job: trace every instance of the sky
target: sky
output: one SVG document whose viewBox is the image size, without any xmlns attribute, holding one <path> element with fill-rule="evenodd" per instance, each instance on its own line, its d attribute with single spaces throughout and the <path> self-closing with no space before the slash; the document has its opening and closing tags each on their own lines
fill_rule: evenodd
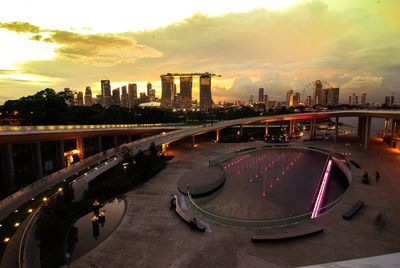
<svg viewBox="0 0 400 268">
<path fill-rule="evenodd" d="M 248 100 L 251 94 L 257 98 L 258 88 L 263 87 L 271 99 L 284 100 L 287 90 L 299 91 L 303 97 L 311 94 L 312 88 L 309 83 L 318 79 L 340 88 L 340 101 L 345 102 L 350 94 L 367 93 L 367 101 L 383 102 L 384 96 L 393 93 L 400 99 L 400 19 L 398 15 L 400 0 L 272 0 L 221 1 L 217 0 L 152 0 L 140 1 L 118 0 L 109 1 L 103 0 L 5 0 L 0 4 L 0 104 L 9 99 L 14 99 L 31 94 L 45 88 L 53 88 L 58 91 L 66 87 L 82 92 L 89 85 L 95 94 L 99 92 L 101 79 L 111 79 L 112 89 L 130 82 L 137 82 L 140 91 L 144 91 L 146 83 L 150 81 L 160 97 L 160 75 L 165 73 L 184 72 L 209 72 L 222 75 L 212 80 L 212 92 L 214 101 Z M 196 82 L 192 98 L 199 98 Z"/>
</svg>

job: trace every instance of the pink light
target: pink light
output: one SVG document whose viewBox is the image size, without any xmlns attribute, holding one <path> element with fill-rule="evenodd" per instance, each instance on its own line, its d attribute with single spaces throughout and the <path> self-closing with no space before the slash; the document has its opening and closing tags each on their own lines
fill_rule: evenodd
<svg viewBox="0 0 400 268">
<path fill-rule="evenodd" d="M 328 163 L 327 167 L 325 171 L 323 179 L 317 198 L 311 217 L 313 219 L 318 217 L 324 199 L 328 181 L 331 169 L 332 164 L 332 160 L 330 159 Z"/>
</svg>

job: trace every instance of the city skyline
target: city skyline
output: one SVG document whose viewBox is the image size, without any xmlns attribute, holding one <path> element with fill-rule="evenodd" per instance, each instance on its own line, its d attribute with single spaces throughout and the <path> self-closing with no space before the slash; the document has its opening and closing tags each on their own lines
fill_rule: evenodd
<svg viewBox="0 0 400 268">
<path fill-rule="evenodd" d="M 161 82 L 159 78 L 160 73 L 209 71 L 222 74 L 221 78 L 213 80 L 212 95 L 214 102 L 247 99 L 251 95 L 257 95 L 258 88 L 263 88 L 270 99 L 282 100 L 289 89 L 300 93 L 307 84 L 318 79 L 328 81 L 341 89 L 341 103 L 347 103 L 349 95 L 366 93 L 369 100 L 382 103 L 385 97 L 393 92 L 398 97 L 400 79 L 397 75 L 400 62 L 394 55 L 398 55 L 400 21 L 396 14 L 400 3 L 395 1 L 353 1 L 349 3 L 345 1 L 248 1 L 244 3 L 201 5 L 189 3 L 173 12 L 159 12 L 151 9 L 153 16 L 146 15 L 150 5 L 162 7 L 165 3 L 153 1 L 135 6 L 138 16 L 131 16 L 120 21 L 102 21 L 100 14 L 106 8 L 115 13 L 115 7 L 103 6 L 100 2 L 94 7 L 82 6 L 73 14 L 81 14 L 77 20 L 58 12 L 56 7 L 44 1 L 31 5 L 23 0 L 5 4 L 3 13 L 0 17 L 0 37 L 8 42 L 0 43 L 0 103 L 30 94 L 47 87 L 61 90 L 67 87 L 77 91 L 85 91 L 86 86 L 90 86 L 94 96 L 100 92 L 100 80 L 111 79 L 111 89 L 119 88 L 133 81 L 138 87 L 138 93 L 146 91 L 146 85 L 149 81 L 156 90 L 157 97 L 161 97 Z M 122 1 L 116 1 L 117 10 L 124 15 L 129 5 Z M 193 83 L 193 96 L 198 96 L 198 85 Z M 46 14 L 53 11 L 58 15 L 49 18 Z M 75 5 L 62 3 L 67 10 Z M 21 4 L 27 7 L 27 12 L 20 11 Z M 312 95 L 311 91 L 304 95 Z"/>
</svg>

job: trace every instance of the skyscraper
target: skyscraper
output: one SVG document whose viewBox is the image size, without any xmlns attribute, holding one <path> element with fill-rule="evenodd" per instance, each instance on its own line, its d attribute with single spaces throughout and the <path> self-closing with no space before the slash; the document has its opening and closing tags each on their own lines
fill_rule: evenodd
<svg viewBox="0 0 400 268">
<path fill-rule="evenodd" d="M 129 83 L 131 84 L 128 84 L 128 106 L 126 107 L 133 108 L 135 105 L 135 101 L 137 98 L 137 84 L 133 83 Z"/>
<path fill-rule="evenodd" d="M 200 76 L 200 109 L 206 110 L 212 107 L 213 101 L 212 102 L 211 87 L 211 76 L 207 74 L 205 74 Z"/>
<path fill-rule="evenodd" d="M 326 105 L 333 106 L 337 106 L 339 103 L 339 88 L 331 88 L 327 89 L 327 101 Z"/>
<path fill-rule="evenodd" d="M 393 93 L 391 96 L 385 96 L 385 105 L 388 106 L 392 106 L 394 105 L 395 97 Z"/>
<path fill-rule="evenodd" d="M 181 103 L 180 108 L 189 109 L 192 107 L 192 77 L 190 76 L 181 76 L 180 79 L 180 91 Z"/>
<path fill-rule="evenodd" d="M 92 106 L 93 104 L 92 92 L 90 86 L 87 86 L 85 90 L 85 96 L 84 98 L 86 107 L 87 106 Z"/>
<path fill-rule="evenodd" d="M 150 89 L 149 92 L 149 96 L 148 94 L 149 101 L 155 101 L 156 97 L 155 96 L 156 92 L 155 89 Z"/>
<path fill-rule="evenodd" d="M 119 88 L 115 88 L 117 89 L 113 89 L 112 94 L 112 103 L 113 105 L 117 105 L 120 106 L 121 104 L 120 92 Z"/>
<path fill-rule="evenodd" d="M 258 102 L 260 103 L 264 103 L 264 88 L 259 88 L 259 95 Z"/>
<path fill-rule="evenodd" d="M 295 92 L 297 93 L 294 93 L 293 98 L 293 106 L 296 107 L 300 105 L 301 99 L 300 101 L 301 97 L 301 96 L 299 92 Z"/>
<path fill-rule="evenodd" d="M 322 82 L 320 80 L 316 80 L 314 83 L 313 100 L 313 104 L 316 105 L 320 104 L 319 96 L 321 96 L 322 86 Z"/>
<path fill-rule="evenodd" d="M 129 99 L 128 95 L 127 88 L 126 86 L 122 86 L 121 89 L 121 106 L 124 107 L 128 108 L 129 106 Z"/>
<path fill-rule="evenodd" d="M 305 101 L 305 105 L 308 106 L 312 106 L 312 97 L 309 95 L 308 95 Z"/>
<path fill-rule="evenodd" d="M 264 95 L 264 103 L 267 108 L 268 105 L 268 95 Z"/>
<path fill-rule="evenodd" d="M 83 106 L 83 93 L 84 92 L 80 91 L 77 93 L 76 104 L 78 106 Z"/>
<path fill-rule="evenodd" d="M 366 101 L 366 93 L 362 93 L 361 98 L 361 105 L 364 106 L 365 106 L 367 102 Z"/>
<path fill-rule="evenodd" d="M 150 90 L 152 89 L 152 85 L 151 82 L 148 82 L 147 85 L 147 96 L 151 95 L 150 94 Z"/>
<path fill-rule="evenodd" d="M 162 88 L 161 105 L 162 108 L 172 108 L 173 100 L 175 95 L 174 88 L 174 76 L 170 75 L 166 74 L 168 75 L 161 75 L 161 84 Z"/>
<path fill-rule="evenodd" d="M 110 80 L 101 80 L 101 85 L 102 99 L 103 103 L 102 103 L 104 107 L 108 107 L 110 106 L 112 102 L 111 93 L 111 89 Z"/>
<path fill-rule="evenodd" d="M 286 95 L 286 107 L 290 107 L 293 106 L 293 90 L 289 90 Z"/>
</svg>

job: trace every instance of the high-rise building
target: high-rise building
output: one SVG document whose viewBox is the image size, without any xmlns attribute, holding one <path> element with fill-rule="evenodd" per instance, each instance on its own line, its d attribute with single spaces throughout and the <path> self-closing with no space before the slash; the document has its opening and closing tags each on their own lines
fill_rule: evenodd
<svg viewBox="0 0 400 268">
<path fill-rule="evenodd" d="M 92 92 L 90 86 L 87 86 L 85 90 L 85 96 L 84 98 L 86 107 L 87 106 L 92 106 L 93 104 Z"/>
<path fill-rule="evenodd" d="M 136 105 L 137 95 L 137 84 L 133 83 L 129 83 L 128 86 L 128 106 L 126 107 L 132 108 Z"/>
<path fill-rule="evenodd" d="M 161 97 L 161 107 L 164 108 L 172 108 L 173 102 L 175 96 L 174 83 L 174 76 L 168 75 L 161 75 L 161 84 L 162 88 Z"/>
<path fill-rule="evenodd" d="M 312 106 L 312 97 L 309 95 L 308 95 L 305 101 L 305 105 L 308 106 Z"/>
<path fill-rule="evenodd" d="M 395 101 L 395 97 L 393 93 L 391 96 L 385 96 L 385 105 L 388 106 L 393 106 Z"/>
<path fill-rule="evenodd" d="M 289 90 L 286 95 L 286 107 L 290 107 L 293 106 L 293 90 Z"/>
<path fill-rule="evenodd" d="M 295 92 L 297 93 L 294 93 L 293 98 L 293 106 L 296 107 L 300 105 L 300 101 L 301 97 L 299 92 Z"/>
<path fill-rule="evenodd" d="M 111 93 L 111 89 L 110 80 L 101 80 L 101 92 L 103 97 L 102 98 L 103 103 L 101 104 L 105 107 L 109 107 L 110 106 L 112 102 Z"/>
<path fill-rule="evenodd" d="M 117 88 L 112 90 L 112 104 L 115 105 L 119 106 L 121 105 L 121 101 L 120 92 L 119 88 Z"/>
<path fill-rule="evenodd" d="M 181 76 L 180 79 L 180 91 L 181 103 L 180 108 L 189 109 L 192 107 L 192 76 Z"/>
<path fill-rule="evenodd" d="M 83 106 L 83 93 L 84 92 L 80 91 L 77 93 L 76 104 L 78 106 Z"/>
<path fill-rule="evenodd" d="M 322 86 L 322 82 L 320 80 L 316 80 L 314 83 L 313 99 L 312 102 L 313 100 L 313 105 L 317 105 L 321 103 L 320 102 L 319 97 L 321 96 Z"/>
<path fill-rule="evenodd" d="M 362 93 L 361 98 L 361 105 L 364 106 L 365 106 L 367 102 L 366 101 L 366 93 Z"/>
<path fill-rule="evenodd" d="M 103 101 L 103 97 L 100 93 L 99 95 L 96 95 L 96 103 L 102 105 Z"/>
<path fill-rule="evenodd" d="M 268 95 L 264 95 L 264 103 L 267 108 L 268 106 Z"/>
<path fill-rule="evenodd" d="M 121 106 L 124 107 L 128 108 L 129 106 L 129 98 L 127 90 L 127 87 L 126 86 L 122 86 L 121 89 Z"/>
<path fill-rule="evenodd" d="M 264 88 L 259 88 L 259 95 L 258 102 L 260 103 L 264 103 Z"/>
<path fill-rule="evenodd" d="M 150 89 L 149 92 L 149 96 L 148 94 L 149 101 L 153 101 L 152 102 L 156 100 L 156 90 L 154 89 Z"/>
<path fill-rule="evenodd" d="M 63 93 L 65 98 L 65 102 L 70 106 L 73 106 L 75 104 L 74 95 L 73 91 L 69 88 L 64 88 L 64 89 Z"/>
<path fill-rule="evenodd" d="M 213 100 L 212 102 L 211 83 L 211 76 L 207 74 L 205 74 L 200 76 L 200 109 L 207 110 L 210 108 L 212 108 Z"/>
<path fill-rule="evenodd" d="M 140 94 L 139 101 L 140 103 L 144 103 L 148 102 L 148 98 L 146 94 L 147 93 L 141 92 Z"/>
<path fill-rule="evenodd" d="M 326 93 L 327 98 L 326 105 L 331 106 L 335 106 L 339 105 L 339 88 L 331 88 L 327 89 L 327 95 Z"/>
<path fill-rule="evenodd" d="M 349 95 L 348 102 L 349 105 L 352 105 L 352 95 Z"/>
<path fill-rule="evenodd" d="M 147 96 L 151 95 L 150 94 L 150 90 L 152 89 L 152 85 L 151 82 L 148 82 L 147 85 Z"/>
</svg>

